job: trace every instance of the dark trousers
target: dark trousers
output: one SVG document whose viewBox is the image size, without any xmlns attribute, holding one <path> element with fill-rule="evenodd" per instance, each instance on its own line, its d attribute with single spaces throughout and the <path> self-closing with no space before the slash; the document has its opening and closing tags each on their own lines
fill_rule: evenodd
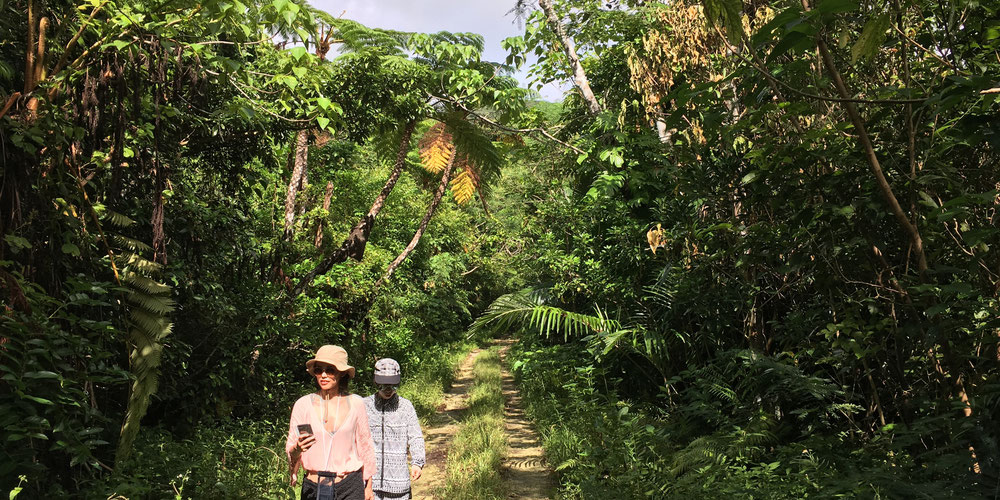
<svg viewBox="0 0 1000 500">
<path fill-rule="evenodd" d="M 364 482 L 360 470 L 348 474 L 340 482 L 332 483 L 332 478 L 320 478 L 320 485 L 313 481 L 307 479 L 303 483 L 301 491 L 300 500 L 364 500 Z"/>
</svg>

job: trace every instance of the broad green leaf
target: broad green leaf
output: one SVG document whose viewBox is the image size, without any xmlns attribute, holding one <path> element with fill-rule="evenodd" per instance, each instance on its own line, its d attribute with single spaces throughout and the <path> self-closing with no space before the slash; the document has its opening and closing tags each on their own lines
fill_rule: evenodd
<svg viewBox="0 0 1000 500">
<path fill-rule="evenodd" d="M 822 0 L 816 7 L 816 11 L 821 14 L 834 14 L 854 11 L 858 9 L 859 5 L 857 1 L 853 0 Z"/>
<path fill-rule="evenodd" d="M 32 244 L 25 238 L 13 235 L 13 234 L 4 235 L 4 239 L 10 247 L 16 251 L 22 249 L 28 249 L 32 248 Z"/>
<path fill-rule="evenodd" d="M 300 47 L 294 47 L 288 51 L 296 61 L 300 60 L 307 54 L 307 50 L 303 47 L 299 46 Z"/>
<path fill-rule="evenodd" d="M 81 252 L 78 246 L 72 243 L 66 243 L 62 245 L 61 250 L 63 253 L 74 256 L 80 256 Z"/>
<path fill-rule="evenodd" d="M 860 59 L 868 58 L 874 55 L 885 39 L 886 30 L 888 29 L 890 21 L 888 14 L 882 14 L 869 18 L 864 27 L 861 34 L 851 50 L 853 64 Z"/>
</svg>

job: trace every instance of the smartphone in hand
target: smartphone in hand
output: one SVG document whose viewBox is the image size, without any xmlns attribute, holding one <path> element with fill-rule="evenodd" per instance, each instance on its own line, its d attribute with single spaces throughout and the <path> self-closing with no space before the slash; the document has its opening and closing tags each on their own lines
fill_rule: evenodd
<svg viewBox="0 0 1000 500">
<path fill-rule="evenodd" d="M 300 435 L 304 434 L 308 435 L 312 435 L 313 433 L 312 429 L 311 424 L 299 424 L 297 427 L 298 431 Z"/>
</svg>

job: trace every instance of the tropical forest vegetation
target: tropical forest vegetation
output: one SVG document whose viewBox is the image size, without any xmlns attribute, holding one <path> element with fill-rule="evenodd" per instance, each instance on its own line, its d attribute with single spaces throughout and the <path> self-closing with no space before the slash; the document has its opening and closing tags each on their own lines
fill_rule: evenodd
<svg viewBox="0 0 1000 500">
<path fill-rule="evenodd" d="M 986 0 L 506 0 L 519 35 L 502 41 L 506 60 L 484 59 L 485 38 L 472 32 L 414 33 L 375 28 L 316 9 L 304 0 L 0 0 L 0 489 L 12 498 L 294 498 L 283 448 L 291 405 L 315 387 L 303 364 L 321 344 L 344 345 L 359 373 L 350 389 L 370 395 L 374 360 L 393 356 L 404 367 L 403 387 L 423 420 L 434 414 L 463 354 L 500 336 L 514 339 L 502 363 L 512 372 L 556 480 L 557 498 L 1000 498 L 1000 2 Z M 496 475 L 503 451 L 474 451 L 503 441 L 501 359 L 494 348 L 477 363 L 476 426 L 467 426 L 447 462 L 450 498 L 504 498 L 502 489 L 481 487 L 461 471 L 463 457 Z M 543 100 L 537 90 L 554 83 L 567 89 L 558 103 Z"/>
</svg>

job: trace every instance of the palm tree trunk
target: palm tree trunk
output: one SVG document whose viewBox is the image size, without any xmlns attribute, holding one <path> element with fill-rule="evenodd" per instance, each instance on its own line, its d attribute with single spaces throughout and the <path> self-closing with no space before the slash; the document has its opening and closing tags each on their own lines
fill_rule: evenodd
<svg viewBox="0 0 1000 500">
<path fill-rule="evenodd" d="M 401 175 L 409 149 L 411 137 L 416 125 L 416 121 L 409 121 L 403 131 L 393 170 L 380 193 L 373 203 L 369 211 L 354 227 L 341 246 L 323 259 L 314 269 L 305 275 L 291 292 L 291 296 L 294 297 L 304 292 L 311 284 L 315 277 L 326 273 L 336 264 L 343 262 L 350 258 L 360 261 L 363 257 L 368 237 L 374 224 L 376 218 Z"/>
<path fill-rule="evenodd" d="M 289 241 L 294 234 L 295 208 L 295 203 L 297 195 L 301 186 L 308 160 L 308 130 L 301 130 L 297 133 L 294 165 L 292 175 L 287 192 L 285 203 L 284 230 L 284 238 Z"/>
<path fill-rule="evenodd" d="M 553 6 L 552 0 L 539 0 L 539 5 L 545 14 L 550 28 L 562 43 L 563 48 L 573 72 L 574 83 L 580 92 L 588 107 L 589 112 L 593 115 L 599 114 L 603 110 L 590 87 L 588 78 L 577 54 L 574 41 L 567 34 Z"/>
<path fill-rule="evenodd" d="M 418 229 L 407 246 L 388 267 L 384 276 L 377 281 L 375 287 L 378 288 L 387 280 L 391 277 L 397 267 L 401 264 L 417 245 L 442 198 L 444 193 L 447 189 L 451 173 L 458 153 L 453 151 L 450 159 L 444 171 L 440 183 L 432 201 L 419 225 Z"/>
</svg>

